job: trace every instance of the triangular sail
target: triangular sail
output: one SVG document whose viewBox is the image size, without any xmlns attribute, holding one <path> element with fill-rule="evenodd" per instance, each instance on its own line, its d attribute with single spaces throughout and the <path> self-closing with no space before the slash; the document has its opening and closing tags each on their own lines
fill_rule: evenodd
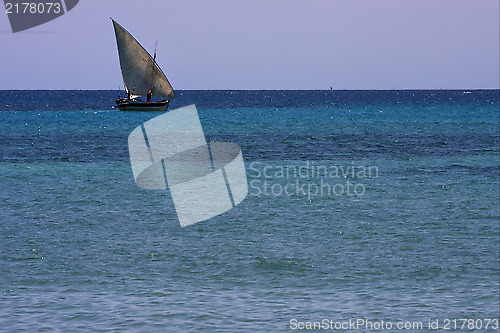
<svg viewBox="0 0 500 333">
<path fill-rule="evenodd" d="M 129 32 L 112 19 L 114 25 L 122 74 L 127 92 L 136 95 L 146 95 L 151 90 L 153 96 L 166 97 L 171 98 L 175 97 L 175 93 L 173 89 L 165 75 L 150 55 Z"/>
</svg>

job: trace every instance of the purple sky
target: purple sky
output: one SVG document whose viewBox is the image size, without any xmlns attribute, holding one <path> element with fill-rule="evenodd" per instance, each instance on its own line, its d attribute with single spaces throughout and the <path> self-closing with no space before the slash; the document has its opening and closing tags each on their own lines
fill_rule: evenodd
<svg viewBox="0 0 500 333">
<path fill-rule="evenodd" d="M 0 13 L 0 36 L 2 48 L 0 59 L 0 89 L 117 89 L 122 86 L 115 38 L 110 16 L 132 33 L 151 54 L 158 40 L 157 60 L 175 89 L 352 89 L 452 89 L 499 88 L 500 74 L 499 33 L 499 0 L 218 0 L 81 0 L 75 8 L 61 17 L 24 32 L 12 33 L 5 13 Z"/>
</svg>

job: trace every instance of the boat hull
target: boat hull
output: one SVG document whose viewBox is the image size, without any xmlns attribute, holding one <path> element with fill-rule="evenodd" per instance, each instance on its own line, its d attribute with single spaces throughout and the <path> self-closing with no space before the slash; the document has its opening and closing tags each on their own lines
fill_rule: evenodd
<svg viewBox="0 0 500 333">
<path fill-rule="evenodd" d="M 116 99 L 117 106 L 120 111 L 141 111 L 145 112 L 152 111 L 167 111 L 169 104 L 169 100 L 164 100 L 157 102 L 150 102 L 138 101 L 123 99 Z"/>
</svg>

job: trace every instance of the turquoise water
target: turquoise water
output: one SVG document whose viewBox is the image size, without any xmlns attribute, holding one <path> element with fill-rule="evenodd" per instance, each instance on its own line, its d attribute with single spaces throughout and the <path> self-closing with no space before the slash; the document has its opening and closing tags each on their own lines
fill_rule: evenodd
<svg viewBox="0 0 500 333">
<path fill-rule="evenodd" d="M 499 91 L 464 91 L 264 91 L 184 91 L 171 103 L 171 109 L 196 103 L 207 140 L 232 142 L 240 145 L 246 165 L 250 193 L 236 208 L 204 222 L 180 229 L 169 191 L 144 190 L 135 185 L 129 162 L 127 136 L 135 127 L 159 114 L 119 112 L 112 108 L 116 91 L 0 91 L 0 331 L 132 331 L 276 332 L 293 330 L 293 322 L 368 320 L 375 322 L 422 322 L 424 332 L 429 320 L 438 320 L 442 329 L 446 319 L 499 319 L 500 240 L 499 189 L 500 166 Z"/>
</svg>

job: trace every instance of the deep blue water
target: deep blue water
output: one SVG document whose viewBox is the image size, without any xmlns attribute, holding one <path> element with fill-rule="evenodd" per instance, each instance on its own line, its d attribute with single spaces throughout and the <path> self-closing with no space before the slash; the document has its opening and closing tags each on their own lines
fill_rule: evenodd
<svg viewBox="0 0 500 333">
<path fill-rule="evenodd" d="M 218 217 L 181 229 L 168 191 L 143 190 L 135 185 L 130 166 L 126 139 L 133 129 L 159 113 L 119 112 L 113 106 L 117 91 L 0 91 L 0 331 L 150 331 L 263 332 L 290 331 L 293 318 L 300 322 L 328 320 L 417 321 L 426 326 L 429 320 L 439 320 L 442 329 L 446 319 L 499 319 L 500 241 L 499 189 L 500 185 L 500 96 L 498 90 L 441 91 L 179 91 L 170 109 L 196 104 L 207 140 L 232 142 L 240 145 L 247 168 L 249 194 L 241 204 Z M 340 172 L 339 176 L 315 176 L 311 172 L 321 167 Z M 296 191 L 287 195 L 283 190 L 288 184 Z M 306 178 L 292 171 L 308 171 Z M 292 170 L 285 178 L 279 170 Z"/>
</svg>

